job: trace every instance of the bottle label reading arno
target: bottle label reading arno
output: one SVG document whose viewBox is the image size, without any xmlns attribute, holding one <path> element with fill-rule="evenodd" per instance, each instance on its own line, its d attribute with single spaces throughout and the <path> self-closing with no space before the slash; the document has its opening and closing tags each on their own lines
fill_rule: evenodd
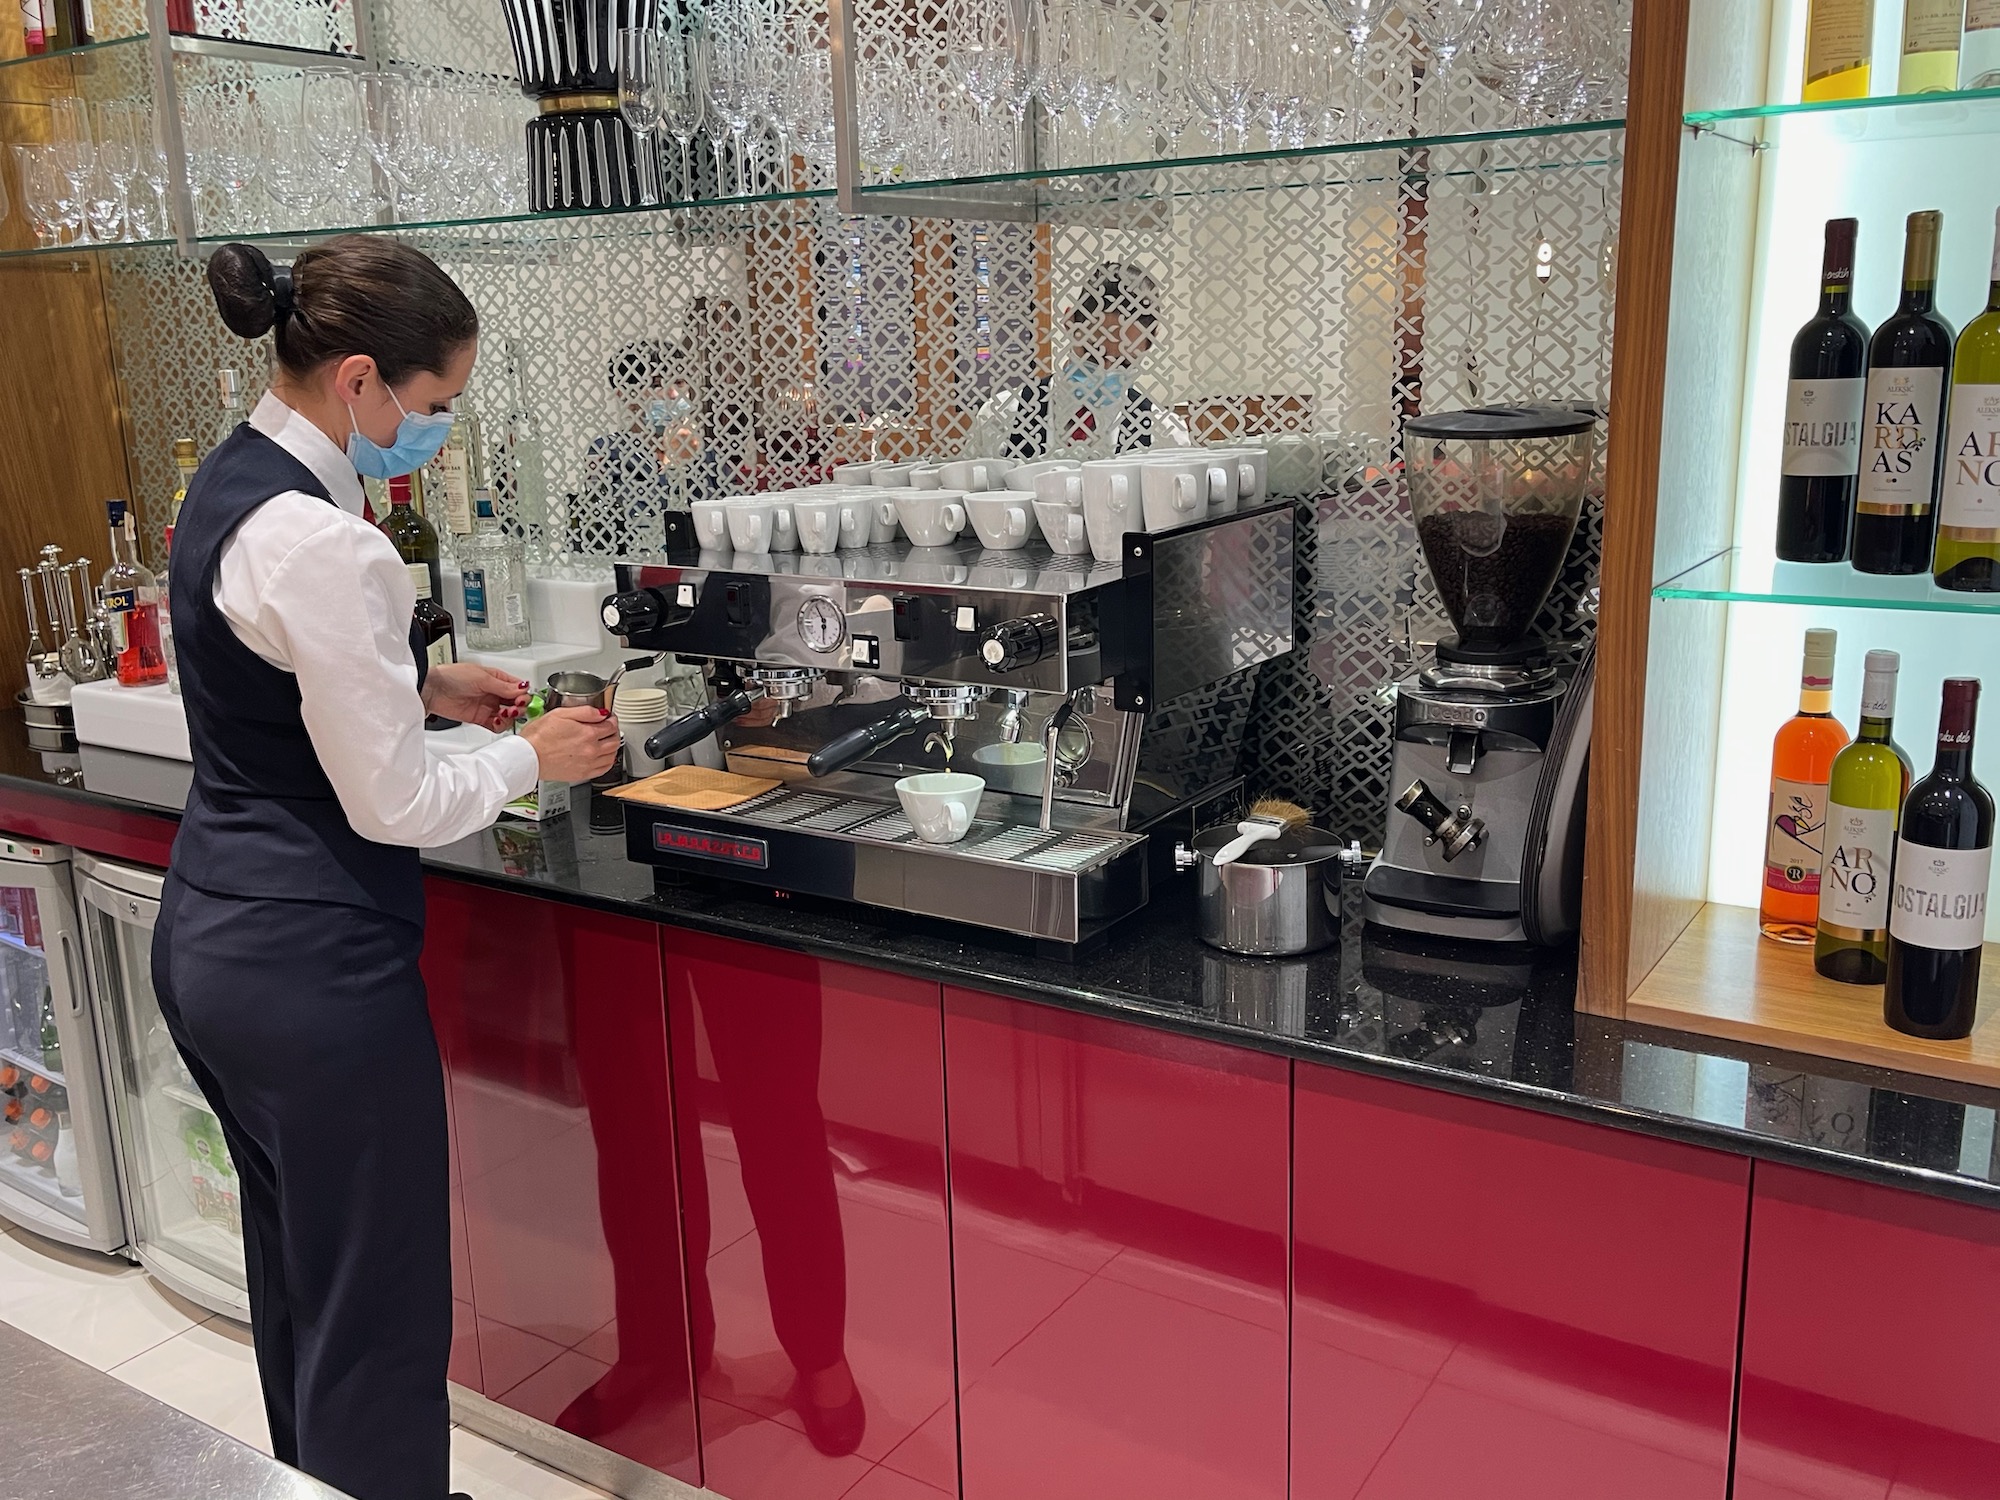
<svg viewBox="0 0 2000 1500">
<path fill-rule="evenodd" d="M 1882 368 L 1872 371 L 1866 381 L 1859 490 L 1860 509 L 1865 513 L 1924 513 L 1931 503 L 1938 446 L 1937 422 L 1942 404 L 1944 373 L 1940 368 Z"/>
<path fill-rule="evenodd" d="M 1770 890 L 1806 895 L 1820 893 L 1828 801 L 1827 784 L 1800 783 L 1779 778 L 1773 780 L 1769 816 L 1765 885 Z"/>
<path fill-rule="evenodd" d="M 1898 816 L 1896 809 L 1861 809 L 1834 803 L 1829 806 L 1819 913 L 1821 922 L 1866 938 L 1876 938 L 1888 925 L 1891 892 L 1890 873 Z"/>
<path fill-rule="evenodd" d="M 1986 897 L 1991 869 L 1992 848 L 1953 850 L 1898 840 L 1890 930 L 1896 939 L 1916 947 L 1942 951 L 1962 951 L 1979 947 L 1984 942 Z"/>
<path fill-rule="evenodd" d="M 1944 461 L 1946 465 L 1940 501 L 1940 524 L 1947 526 L 1985 529 L 2000 527 L 2000 384 L 1963 384 L 1953 390 Z"/>
<path fill-rule="evenodd" d="M 1782 473 L 1787 476 L 1844 477 L 1855 475 L 1860 460 L 1865 379 L 1859 376 L 1827 379 L 1796 379 L 1789 381 Z"/>
</svg>

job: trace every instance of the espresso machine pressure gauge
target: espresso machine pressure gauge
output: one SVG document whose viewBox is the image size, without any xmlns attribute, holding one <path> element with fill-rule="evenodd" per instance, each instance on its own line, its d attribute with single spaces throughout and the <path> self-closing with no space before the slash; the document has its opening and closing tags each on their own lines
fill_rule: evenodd
<svg viewBox="0 0 2000 1500">
<path fill-rule="evenodd" d="M 824 597 L 810 597 L 801 604 L 798 613 L 798 626 L 802 642 L 814 652 L 829 653 L 837 650 L 847 638 L 846 620 L 841 607 L 832 599 Z"/>
<path fill-rule="evenodd" d="M 1048 614 L 1037 614 L 1003 622 L 991 627 L 982 634 L 979 646 L 980 659 L 988 669 L 996 673 L 1011 671 L 1038 663 L 1061 646 L 1061 625 Z"/>
</svg>

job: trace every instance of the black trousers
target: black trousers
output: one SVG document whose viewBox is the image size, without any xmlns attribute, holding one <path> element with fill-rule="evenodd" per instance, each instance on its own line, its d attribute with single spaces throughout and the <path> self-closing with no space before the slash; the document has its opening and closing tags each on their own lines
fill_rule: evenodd
<svg viewBox="0 0 2000 1500">
<path fill-rule="evenodd" d="M 446 1107 L 441 1066 L 418 967 L 422 929 L 358 907 L 213 896 L 168 877 L 152 954 L 155 987 L 168 1029 L 218 1117 L 239 1176 L 255 1348 L 275 1456 L 359 1500 L 444 1500 L 448 1489 L 449 1423 L 446 1376 L 451 1330 Z"/>
</svg>

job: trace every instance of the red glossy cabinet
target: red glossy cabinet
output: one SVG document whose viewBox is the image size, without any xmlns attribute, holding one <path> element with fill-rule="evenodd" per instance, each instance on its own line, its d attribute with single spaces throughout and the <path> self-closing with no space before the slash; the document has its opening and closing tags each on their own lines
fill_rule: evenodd
<svg viewBox="0 0 2000 1500">
<path fill-rule="evenodd" d="M 946 1217 L 944 1080 L 939 985 L 766 948 L 662 928 L 671 1019 L 694 1345 L 707 1488 L 735 1500 L 933 1500 L 957 1494 L 950 1248 Z"/>
<path fill-rule="evenodd" d="M 462 1211 L 455 1226 L 455 1295 L 469 1295 L 474 1317 L 472 1347 L 455 1340 L 454 1376 L 502 1404 L 694 1484 L 702 1482 L 688 1351 L 665 1005 L 656 925 L 435 878 L 428 882 L 429 923 L 423 967 L 446 1064 Z"/>
<path fill-rule="evenodd" d="M 1743 1336 L 1736 1500 L 1996 1500 L 2000 1495 L 2000 1213 L 1902 1191 L 1761 1163 L 1756 1170 Z"/>
<path fill-rule="evenodd" d="M 1728 1493 L 1731 1398 L 1748 1192 L 1748 1161 L 1728 1155 L 1301 1063 L 1296 1067 L 1292 1468 L 1293 1500 L 1428 1500 L 1459 1495 L 1501 1500 L 1615 1495 L 1620 1500 L 1723 1500 Z"/>
<path fill-rule="evenodd" d="M 1286 1254 L 1289 1063 L 1263 1054 L 967 991 L 944 992 L 964 1500 L 1151 1500 L 1196 1495 L 1206 1500 L 1284 1500 L 1286 1493 Z"/>
</svg>

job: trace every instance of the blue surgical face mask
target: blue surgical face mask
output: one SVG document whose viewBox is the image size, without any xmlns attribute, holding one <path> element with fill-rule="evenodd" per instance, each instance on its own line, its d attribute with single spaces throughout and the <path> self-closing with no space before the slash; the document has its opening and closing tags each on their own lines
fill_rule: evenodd
<svg viewBox="0 0 2000 1500">
<path fill-rule="evenodd" d="M 663 431 L 669 422 L 670 404 L 665 397 L 650 399 L 645 408 L 645 420 L 649 429 L 655 431 Z"/>
<path fill-rule="evenodd" d="M 1068 374 L 1079 399 L 1093 407 L 1104 408 L 1119 406 L 1126 401 L 1130 389 L 1129 372 L 1123 367 L 1107 367 L 1079 356 L 1073 356 L 1069 364 Z"/>
<path fill-rule="evenodd" d="M 346 453 L 359 475 L 384 480 L 411 474 L 435 457 L 445 444 L 456 418 L 452 412 L 419 414 L 405 411 L 393 389 L 388 390 L 401 415 L 394 443 L 386 449 L 360 432 L 350 405 L 350 420 L 353 427 L 346 444 Z"/>
</svg>

